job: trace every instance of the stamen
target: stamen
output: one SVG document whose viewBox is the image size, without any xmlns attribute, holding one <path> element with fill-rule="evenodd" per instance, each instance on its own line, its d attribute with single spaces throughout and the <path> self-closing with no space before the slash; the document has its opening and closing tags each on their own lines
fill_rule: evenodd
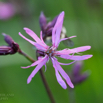
<svg viewBox="0 0 103 103">
<path fill-rule="evenodd" d="M 52 46 L 50 47 L 49 48 L 45 53 L 51 58 L 54 54 L 54 51 Z"/>
</svg>

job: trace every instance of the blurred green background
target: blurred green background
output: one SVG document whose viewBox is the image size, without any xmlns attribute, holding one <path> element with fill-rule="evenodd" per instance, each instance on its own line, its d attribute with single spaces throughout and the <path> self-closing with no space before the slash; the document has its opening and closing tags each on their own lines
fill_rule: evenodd
<svg viewBox="0 0 103 103">
<path fill-rule="evenodd" d="M 18 32 L 20 32 L 27 37 L 30 37 L 24 32 L 23 27 L 27 27 L 33 30 L 39 36 L 40 31 L 39 20 L 39 16 L 41 11 L 43 11 L 50 21 L 57 15 L 62 11 L 65 11 L 64 26 L 65 26 L 67 31 L 67 35 L 70 36 L 76 35 L 77 37 L 72 39 L 74 43 L 75 44 L 73 48 L 76 47 L 82 46 L 89 45 L 91 46 L 91 50 L 85 52 L 82 54 L 93 54 L 93 57 L 89 59 L 84 61 L 83 71 L 85 71 L 89 69 L 91 71 L 91 75 L 89 77 L 86 81 L 79 85 L 75 86 L 74 90 L 75 94 L 75 98 L 76 103 L 103 103 L 103 80 L 102 82 L 103 76 L 103 42 L 103 0 L 42 0 L 8 0 L 9 1 L 16 5 L 20 4 L 17 9 L 21 9 L 20 10 L 16 15 L 11 18 L 7 20 L 0 20 L 0 34 L 4 33 L 8 34 L 19 44 L 21 49 L 31 56 L 31 57 L 35 59 L 35 49 L 33 49 L 32 45 L 23 39 L 18 35 Z M 21 55 L 17 53 L 18 54 L 5 56 L 0 56 L 0 103 L 50 103 L 50 101 L 46 92 L 40 76 L 39 71 L 32 80 L 30 84 L 27 84 L 27 79 L 30 74 L 35 67 L 33 67 L 26 69 L 25 70 L 20 67 L 23 66 L 27 66 L 31 64 L 27 59 Z M 68 97 L 69 92 L 68 89 L 64 90 L 57 82 L 55 75 L 55 72 L 51 62 L 50 61 L 47 65 L 47 70 L 48 71 L 44 72 L 49 86 L 57 103 L 70 103 L 69 100 L 69 95 Z M 70 66 L 62 66 L 67 73 L 71 69 L 73 65 L 68 65 Z M 1 34 L 0 39 L 0 45 L 7 45 L 4 40 L 4 38 Z M 66 48 L 66 46 L 61 43 L 60 47 L 61 49 Z M 6 2 L 7 0 L 1 0 Z"/>
</svg>

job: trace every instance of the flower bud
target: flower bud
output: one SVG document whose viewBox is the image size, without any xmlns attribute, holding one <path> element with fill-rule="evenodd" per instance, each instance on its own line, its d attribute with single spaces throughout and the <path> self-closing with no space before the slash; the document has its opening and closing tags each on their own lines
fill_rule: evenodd
<svg viewBox="0 0 103 103">
<path fill-rule="evenodd" d="M 4 40 L 7 41 L 5 42 L 9 44 L 9 46 L 13 46 L 11 45 L 15 42 L 14 41 L 10 36 L 5 34 L 6 33 L 2 33 L 3 37 L 4 35 Z"/>
<path fill-rule="evenodd" d="M 46 17 L 42 11 L 39 18 L 39 21 L 42 32 L 43 40 L 47 42 L 50 42 L 51 42 L 51 40 L 50 38 L 49 41 L 48 40 L 48 37 L 51 37 L 52 36 L 52 32 L 53 28 L 55 25 L 57 21 L 58 15 L 51 21 L 47 23 Z M 64 40 L 63 43 L 67 46 L 71 47 L 75 45 L 74 44 L 71 39 L 66 39 L 68 40 Z M 65 27 L 62 27 L 61 36 L 60 35 L 61 39 L 65 38 L 69 38 L 66 36 L 66 31 Z"/>
<path fill-rule="evenodd" d="M 57 15 L 53 20 L 48 23 L 47 22 L 46 18 L 43 12 L 41 12 L 39 19 L 40 26 L 43 34 L 43 39 L 45 40 L 48 36 L 52 36 L 52 30 L 57 20 L 57 16 L 58 17 Z"/>
<path fill-rule="evenodd" d="M 0 55 L 5 55 L 10 54 L 10 53 L 12 50 L 12 48 L 7 46 L 0 46 Z"/>
<path fill-rule="evenodd" d="M 56 16 L 52 21 L 47 24 L 48 29 L 49 28 L 53 28 L 57 20 L 58 16 Z"/>
<path fill-rule="evenodd" d="M 44 33 L 45 29 L 47 23 L 46 18 L 43 12 L 41 12 L 39 19 L 40 26 L 42 31 L 43 31 Z"/>
<path fill-rule="evenodd" d="M 78 76 L 80 73 L 83 65 L 82 61 L 79 61 L 74 64 L 72 72 L 74 76 Z"/>
<path fill-rule="evenodd" d="M 19 45 L 17 43 L 13 42 L 11 48 L 14 50 L 10 53 L 12 54 L 16 54 L 14 53 L 18 52 L 19 48 Z"/>
<path fill-rule="evenodd" d="M 82 68 L 83 64 L 82 61 L 78 61 L 74 64 L 71 74 L 71 76 L 70 76 L 73 83 L 74 85 L 75 83 L 75 85 L 83 82 L 89 77 L 90 73 L 87 71 L 83 73 L 81 73 Z"/>
<path fill-rule="evenodd" d="M 88 71 L 84 73 L 79 76 L 77 76 L 74 80 L 74 84 L 78 84 L 83 82 L 84 81 L 88 78 L 90 73 Z"/>
<path fill-rule="evenodd" d="M 5 40 L 7 44 L 8 42 L 8 46 L 0 46 L 0 55 L 14 54 L 17 52 L 18 52 L 19 48 L 19 45 L 16 43 L 14 41 L 10 36 L 5 34 L 6 33 L 1 34 L 4 36 L 4 40 Z"/>
</svg>

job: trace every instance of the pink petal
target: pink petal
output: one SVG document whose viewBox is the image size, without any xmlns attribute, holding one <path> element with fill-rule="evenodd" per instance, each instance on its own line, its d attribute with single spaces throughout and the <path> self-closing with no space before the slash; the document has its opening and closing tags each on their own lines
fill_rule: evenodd
<svg viewBox="0 0 103 103">
<path fill-rule="evenodd" d="M 57 62 L 61 65 L 70 65 L 74 63 L 75 62 L 77 61 L 74 61 L 70 63 L 63 63 Z"/>
<path fill-rule="evenodd" d="M 52 43 L 54 47 L 58 47 L 59 42 L 60 38 L 61 31 L 63 22 L 64 14 L 64 12 L 60 13 L 60 15 L 58 17 L 55 25 L 52 32 Z"/>
<path fill-rule="evenodd" d="M 46 63 L 45 66 L 45 73 L 47 69 Z"/>
<path fill-rule="evenodd" d="M 62 76 L 66 81 L 68 85 L 72 88 L 74 88 L 74 86 L 71 81 L 69 77 L 62 68 L 59 64 L 57 60 L 55 59 L 57 58 L 53 58 L 52 61 L 53 65 L 55 68 L 56 69 L 59 71 Z"/>
<path fill-rule="evenodd" d="M 26 40 L 36 47 L 39 51 L 40 50 L 46 51 L 47 49 L 41 45 L 29 39 L 24 36 L 19 32 L 19 35 Z"/>
<path fill-rule="evenodd" d="M 46 49 L 47 48 L 48 50 L 49 46 L 46 45 L 42 37 L 42 30 L 40 33 L 40 38 L 43 45 L 43 47 L 44 45 Z"/>
<path fill-rule="evenodd" d="M 42 42 L 44 42 L 42 34 L 42 30 L 40 33 L 40 38 Z"/>
<path fill-rule="evenodd" d="M 24 28 L 24 29 L 28 35 L 30 35 L 37 43 L 45 48 L 49 48 L 48 47 L 44 42 L 45 41 L 41 41 L 39 37 L 31 30 L 28 28 Z"/>
<path fill-rule="evenodd" d="M 67 87 L 66 83 L 64 81 L 61 77 L 57 70 L 56 71 L 56 66 L 54 65 L 56 77 L 58 82 L 62 87 L 62 88 L 66 89 Z"/>
<path fill-rule="evenodd" d="M 37 35 L 31 30 L 30 29 L 25 27 L 24 29 L 28 35 L 30 35 L 37 43 L 41 42 L 41 41 Z"/>
<path fill-rule="evenodd" d="M 29 66 L 25 67 L 21 67 L 24 69 L 28 68 L 32 66 L 34 66 L 40 63 L 44 58 L 40 58 L 40 59 L 36 61 Z"/>
<path fill-rule="evenodd" d="M 49 59 L 47 55 L 42 59 L 42 60 L 36 67 L 32 72 L 28 78 L 27 81 L 27 83 L 30 83 L 32 79 L 35 75 L 41 68 L 44 64 L 45 65 L 48 60 Z"/>
<path fill-rule="evenodd" d="M 55 50 L 55 54 L 58 55 L 69 54 L 67 51 L 69 49 L 62 49 L 64 50 L 56 51 Z"/>
<path fill-rule="evenodd" d="M 80 46 L 82 47 L 78 47 L 73 49 L 68 50 L 69 54 L 72 53 L 84 52 L 85 51 L 90 49 L 92 47 L 90 46 Z"/>
<path fill-rule="evenodd" d="M 76 37 L 77 36 L 72 36 L 70 37 L 61 39 L 59 42 L 69 39 Z"/>
<path fill-rule="evenodd" d="M 54 52 L 56 53 L 54 54 L 61 55 L 66 54 L 77 53 L 85 51 L 90 49 L 92 47 L 90 46 L 80 46 L 82 47 L 78 47 L 73 49 L 66 49 Z"/>
<path fill-rule="evenodd" d="M 19 32 L 19 35 L 23 38 L 29 42 L 33 45 L 35 45 L 37 43 L 29 39 L 24 36 Z"/>
<path fill-rule="evenodd" d="M 68 55 L 60 55 L 61 58 L 73 60 L 85 60 L 90 58 L 94 55 L 85 55 L 81 56 L 75 55 L 76 56 Z"/>
</svg>

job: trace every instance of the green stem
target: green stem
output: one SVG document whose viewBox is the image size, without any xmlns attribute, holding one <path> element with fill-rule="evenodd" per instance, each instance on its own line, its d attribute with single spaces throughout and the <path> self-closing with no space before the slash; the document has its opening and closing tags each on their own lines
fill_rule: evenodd
<svg viewBox="0 0 103 103">
<path fill-rule="evenodd" d="M 40 70 L 40 75 L 43 82 L 48 95 L 51 101 L 51 103 L 55 103 L 55 101 L 52 95 L 49 87 L 45 78 L 44 74 L 42 70 L 42 67 Z"/>
<path fill-rule="evenodd" d="M 42 68 L 39 70 L 40 74 L 40 75 L 44 85 L 48 95 L 51 102 L 51 103 L 55 103 L 55 101 L 49 87 L 45 78 L 44 74 L 42 70 Z M 18 53 L 19 53 L 25 57 L 31 62 L 32 62 L 32 63 L 36 61 L 34 60 L 25 53 L 19 49 Z"/>
<path fill-rule="evenodd" d="M 69 103 L 76 103 L 75 100 L 75 94 L 74 89 L 73 89 L 68 86 L 69 94 Z"/>
<path fill-rule="evenodd" d="M 25 53 L 19 49 L 18 53 L 22 55 L 28 59 L 29 61 L 33 63 L 34 62 L 36 61 L 33 59 Z"/>
</svg>

